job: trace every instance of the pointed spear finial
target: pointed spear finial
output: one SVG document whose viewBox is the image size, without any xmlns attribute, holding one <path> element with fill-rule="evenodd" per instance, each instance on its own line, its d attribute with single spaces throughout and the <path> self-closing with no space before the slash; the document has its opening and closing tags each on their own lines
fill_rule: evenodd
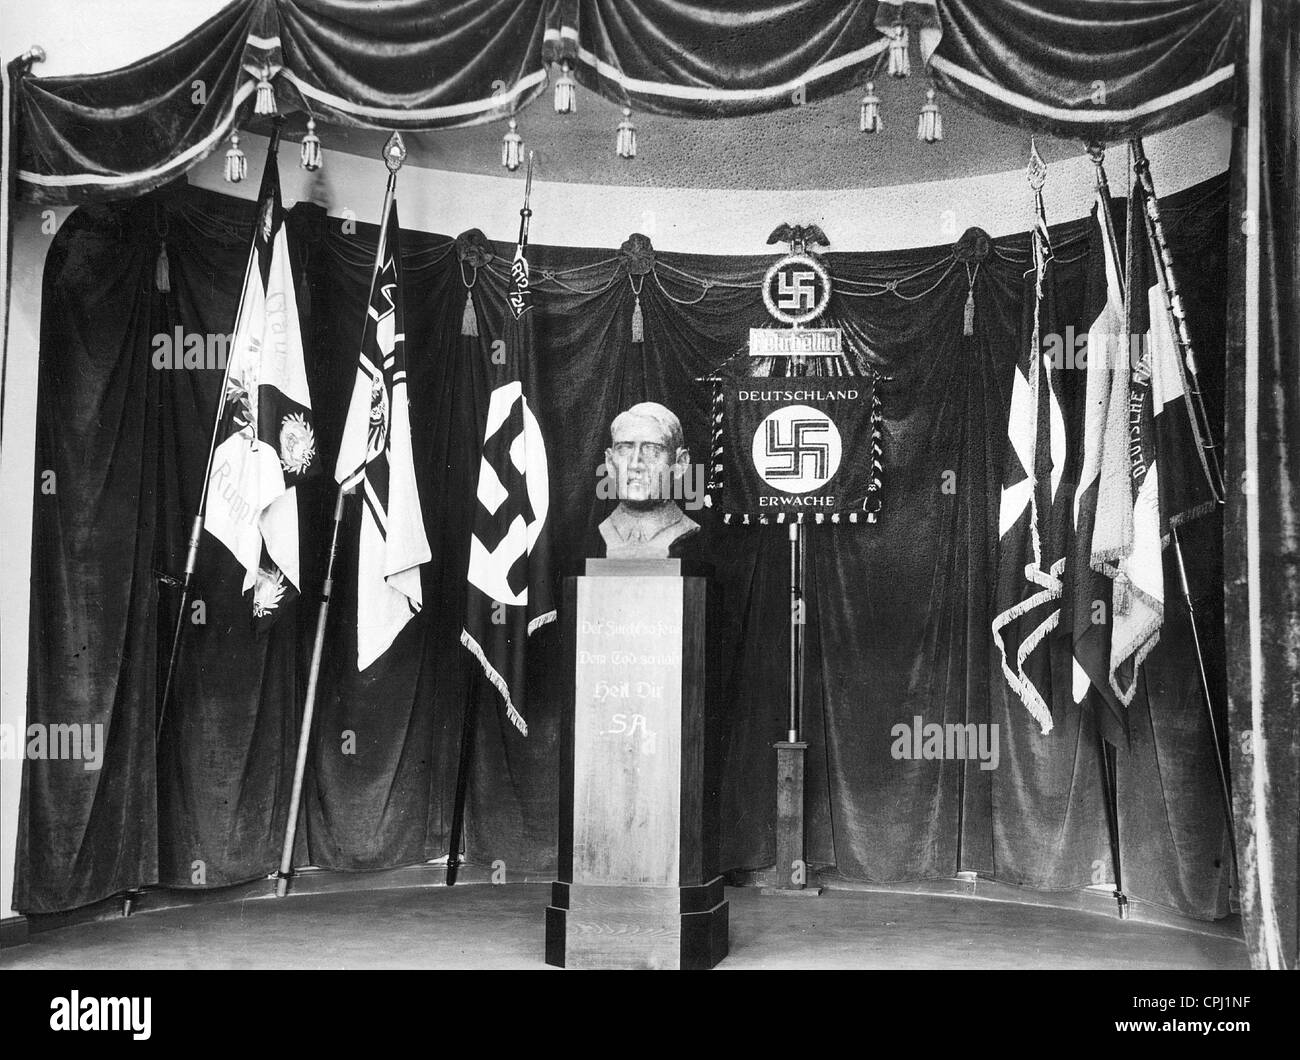
<svg viewBox="0 0 1300 1060">
<path fill-rule="evenodd" d="M 399 132 L 395 131 L 385 145 L 383 152 L 384 161 L 390 172 L 395 174 L 399 170 L 406 159 L 407 153 L 403 140 Z"/>
</svg>

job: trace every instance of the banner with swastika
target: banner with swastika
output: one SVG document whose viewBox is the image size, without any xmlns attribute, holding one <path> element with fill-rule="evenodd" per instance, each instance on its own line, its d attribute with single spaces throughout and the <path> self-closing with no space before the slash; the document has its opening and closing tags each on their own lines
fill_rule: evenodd
<svg viewBox="0 0 1300 1060">
<path fill-rule="evenodd" d="M 773 377 L 721 380 L 715 385 L 713 411 L 713 450 L 708 483 L 708 504 L 723 514 L 725 522 L 874 522 L 881 502 L 880 478 L 879 401 L 871 378 L 843 377 Z"/>
</svg>

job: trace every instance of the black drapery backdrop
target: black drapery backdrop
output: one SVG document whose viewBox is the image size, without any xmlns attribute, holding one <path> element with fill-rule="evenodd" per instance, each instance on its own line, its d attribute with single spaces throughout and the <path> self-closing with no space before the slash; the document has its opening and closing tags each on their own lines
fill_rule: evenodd
<svg viewBox="0 0 1300 1060">
<path fill-rule="evenodd" d="M 214 886 L 261 876 L 276 868 L 296 726 L 333 494 L 328 482 L 313 483 L 301 497 L 306 595 L 262 642 L 249 633 L 231 560 L 207 539 L 200 574 L 207 624 L 191 628 L 176 704 L 154 766 L 152 727 L 162 631 L 175 600 L 155 586 L 154 570 L 179 570 L 221 372 L 153 369 L 150 338 L 179 324 L 188 332 L 222 331 L 232 324 L 250 207 L 189 188 L 174 196 L 76 212 L 57 235 L 45 281 L 37 468 L 57 471 L 57 493 L 37 494 L 30 720 L 104 722 L 111 736 L 103 769 L 84 772 L 77 763 L 27 762 L 16 905 L 27 913 L 67 909 L 137 885 Z M 866 359 L 885 374 L 885 504 L 877 526 L 810 527 L 808 859 L 828 872 L 877 882 L 948 876 L 962 869 L 1040 889 L 1076 888 L 1111 879 L 1092 724 L 1058 702 L 1056 731 L 1044 738 L 990 665 L 988 596 L 996 537 L 997 479 L 1029 250 L 1026 236 L 997 239 L 975 272 L 975 335 L 962 335 L 968 273 L 949 246 L 894 253 L 826 255 L 838 287 L 828 312 Z M 423 569 L 426 606 L 372 670 L 355 672 L 355 511 L 347 519 L 305 794 L 298 863 L 353 871 L 414 863 L 446 854 L 459 740 L 467 702 L 477 709 L 467 807 L 467 854 L 472 863 L 504 862 L 508 878 L 555 869 L 559 665 L 551 632 L 539 632 L 530 659 L 530 736 L 521 739 L 458 641 L 488 350 L 460 333 L 467 278 L 481 321 L 502 316 L 509 246 L 475 273 L 446 236 L 403 234 L 413 445 L 433 560 Z M 557 572 L 575 572 L 609 504 L 596 498 L 595 473 L 614 414 L 640 399 L 660 400 L 678 412 L 697 460 L 707 452 L 707 391 L 693 382 L 740 349 L 748 327 L 766 321 L 756 283 L 771 258 L 660 254 L 640 290 L 645 341 L 632 342 L 633 289 L 623 258 L 606 250 L 534 248 L 541 387 L 533 402 L 549 449 Z M 1120 756 L 1121 822 L 1129 893 L 1201 918 L 1226 913 L 1225 837 L 1184 611 L 1174 602 L 1132 718 L 1133 748 Z M 788 590 L 784 528 L 725 527 L 699 512 L 723 605 L 708 644 L 723 676 L 711 706 L 721 742 L 722 867 L 756 869 L 774 861 L 772 741 L 784 735 Z M 331 467 L 352 382 L 375 231 L 348 234 L 313 208 L 296 207 L 291 236 L 304 279 L 312 393 L 323 459 Z M 1164 203 L 1208 390 L 1221 393 L 1226 182 L 1216 179 Z M 998 724 L 999 768 L 971 762 L 894 760 L 892 728 L 922 721 Z M 1086 221 L 1054 228 L 1063 318 L 1078 321 L 1087 258 Z M 1212 613 L 1220 582 L 1216 519 L 1187 533 L 1193 575 Z M 158 240 L 168 246 L 173 293 L 154 290 Z M 1216 658 L 1222 631 L 1204 630 Z"/>
<path fill-rule="evenodd" d="M 700 0 L 435 0 L 387 4 L 381 19 L 361 0 L 234 0 L 184 39 L 127 67 L 96 74 L 39 78 L 25 72 L 16 85 L 19 193 L 31 202 L 75 204 L 120 199 L 161 187 L 219 148 L 228 132 L 253 120 L 261 79 L 283 112 L 300 112 L 333 123 L 383 129 L 436 129 L 504 119 L 532 102 L 547 86 L 546 64 L 570 63 L 583 86 L 636 109 L 688 117 L 735 115 L 781 109 L 857 88 L 874 76 L 881 88 L 890 26 L 910 26 L 919 75 L 987 115 L 1062 137 L 1115 141 L 1172 127 L 1231 99 L 1235 71 L 1231 56 L 1243 22 L 1238 0 L 937 0 L 937 4 L 862 0 L 754 0 L 739 6 Z"/>
<path fill-rule="evenodd" d="M 1300 774 L 1300 566 L 1300 531 L 1295 513 L 1300 484 L 1300 203 L 1300 105 L 1295 89 L 1300 79 L 1300 11 L 1293 5 L 1261 4 L 1259 83 L 1261 108 L 1258 205 L 1247 200 L 1251 162 L 1247 153 L 1246 92 L 1241 92 L 1233 148 L 1231 222 L 1232 259 L 1244 263 L 1232 273 L 1230 294 L 1227 480 L 1229 487 L 1225 518 L 1225 553 L 1234 797 L 1243 880 L 1242 908 L 1247 940 L 1255 968 L 1295 968 L 1300 962 L 1300 794 L 1295 783 Z M 1248 232 L 1258 233 L 1260 258 L 1257 288 L 1244 265 Z M 1246 305 L 1258 300 L 1258 331 L 1248 325 Z M 1247 352 L 1257 342 L 1253 364 Z"/>
</svg>

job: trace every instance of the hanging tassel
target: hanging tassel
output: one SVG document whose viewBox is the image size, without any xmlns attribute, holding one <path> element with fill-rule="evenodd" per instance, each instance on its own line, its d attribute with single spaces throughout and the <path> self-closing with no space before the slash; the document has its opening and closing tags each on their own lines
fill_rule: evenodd
<svg viewBox="0 0 1300 1060">
<path fill-rule="evenodd" d="M 895 26 L 888 32 L 891 38 L 889 46 L 888 75 L 897 78 L 903 78 L 909 75 L 910 71 L 909 42 L 909 35 L 906 26 Z"/>
<path fill-rule="evenodd" d="M 554 89 L 554 109 L 556 113 L 563 114 L 574 113 L 576 109 L 576 82 L 572 75 L 569 64 L 566 60 L 562 65 L 562 71 L 556 81 Z"/>
<path fill-rule="evenodd" d="M 724 513 L 723 520 L 725 525 L 730 525 L 731 521 L 731 513 Z"/>
<path fill-rule="evenodd" d="M 777 525 L 783 524 L 785 519 L 785 513 L 778 513 L 776 519 Z"/>
<path fill-rule="evenodd" d="M 881 131 L 882 127 L 880 112 L 880 99 L 874 89 L 874 83 L 869 81 L 866 86 L 866 91 L 861 101 L 860 112 L 860 131 L 866 133 L 876 133 Z"/>
<path fill-rule="evenodd" d="M 276 113 L 277 109 L 273 88 L 269 79 L 270 75 L 269 67 L 264 67 L 260 78 L 257 84 L 254 113 L 260 115 L 268 115 Z"/>
<path fill-rule="evenodd" d="M 231 146 L 226 153 L 225 160 L 225 180 L 232 183 L 237 183 L 243 180 L 247 175 L 247 158 L 239 147 L 239 138 L 237 132 L 231 132 Z"/>
<path fill-rule="evenodd" d="M 618 126 L 616 140 L 616 151 L 619 156 L 626 159 L 635 158 L 637 151 L 637 130 L 631 119 L 631 109 L 625 105 L 622 109 L 623 117 Z"/>
<path fill-rule="evenodd" d="M 840 519 L 839 513 L 833 513 L 830 520 L 832 524 L 838 524 Z"/>
<path fill-rule="evenodd" d="M 643 343 L 644 335 L 643 316 L 639 293 L 635 297 L 634 307 L 631 319 L 631 338 L 633 343 Z"/>
<path fill-rule="evenodd" d="M 171 289 L 169 261 L 166 242 L 160 242 L 159 253 L 156 260 L 155 277 L 155 283 L 157 291 L 163 293 L 169 293 Z"/>
<path fill-rule="evenodd" d="M 963 334 L 966 336 L 974 336 L 975 308 L 973 280 L 968 289 L 968 296 L 965 305 L 964 313 Z"/>
<path fill-rule="evenodd" d="M 472 290 L 467 288 L 466 300 L 462 316 L 461 335 L 468 337 L 477 337 L 479 333 L 477 323 L 477 319 L 472 297 Z"/>
<path fill-rule="evenodd" d="M 849 522 L 853 524 L 857 524 L 857 513 L 855 512 L 849 514 Z"/>
<path fill-rule="evenodd" d="M 917 139 L 929 143 L 943 140 L 942 117 L 939 110 L 934 89 L 929 88 L 926 95 L 926 102 L 923 106 L 918 120 Z"/>
<path fill-rule="evenodd" d="M 501 160 L 504 167 L 513 172 L 518 169 L 521 163 L 523 141 L 517 130 L 517 120 L 512 116 L 508 123 L 508 131 L 504 134 L 502 146 Z"/>
<path fill-rule="evenodd" d="M 313 172 L 321 168 L 323 159 L 320 138 L 316 135 L 314 119 L 309 118 L 307 124 L 307 131 L 302 141 L 300 149 L 300 167 L 307 171 Z"/>
</svg>

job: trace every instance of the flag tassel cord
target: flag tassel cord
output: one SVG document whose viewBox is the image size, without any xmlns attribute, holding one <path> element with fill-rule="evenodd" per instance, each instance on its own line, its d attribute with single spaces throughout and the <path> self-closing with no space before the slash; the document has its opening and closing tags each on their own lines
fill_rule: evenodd
<svg viewBox="0 0 1300 1060">
<path fill-rule="evenodd" d="M 227 356 L 213 424 L 198 505 L 191 526 L 186 558 L 181 584 L 181 596 L 174 624 L 168 663 L 155 729 L 156 745 L 161 736 L 174 690 L 175 680 L 186 626 L 186 613 L 189 607 L 202 536 L 209 486 L 233 359 Z M 273 121 L 273 129 L 268 146 L 265 166 L 276 165 L 283 116 L 276 116 Z M 256 239 L 255 227 L 250 237 L 250 247 L 242 291 L 247 285 L 249 271 L 253 268 L 253 245 Z M 244 308 L 241 297 L 233 334 L 239 334 Z"/>
<path fill-rule="evenodd" d="M 322 588 L 304 708 L 300 729 L 296 760 L 279 870 L 277 874 L 276 897 L 287 896 L 292 871 L 294 848 L 311 731 L 318 689 L 328 615 L 333 587 L 333 575 L 337 554 L 345 501 L 348 491 L 347 486 L 340 486 L 337 493 L 326 572 Z"/>
</svg>

